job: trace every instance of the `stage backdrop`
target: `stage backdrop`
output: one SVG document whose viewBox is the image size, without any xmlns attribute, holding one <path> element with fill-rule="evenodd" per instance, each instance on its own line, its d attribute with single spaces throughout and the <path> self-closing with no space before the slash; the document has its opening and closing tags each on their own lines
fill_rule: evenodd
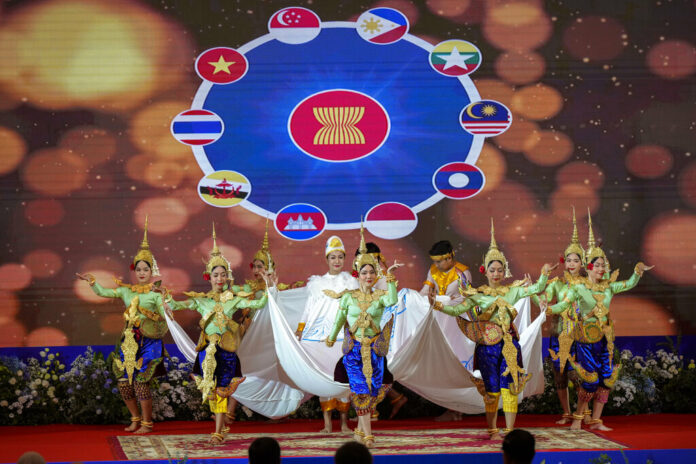
<svg viewBox="0 0 696 464">
<path fill-rule="evenodd" d="M 543 262 L 557 262 L 571 236 L 571 206 L 576 208 L 581 241 L 587 241 L 587 209 L 592 213 L 595 234 L 623 279 L 629 277 L 637 260 L 656 265 L 632 292 L 616 298 L 611 308 L 619 336 L 695 333 L 696 264 L 696 174 L 694 1 L 579 1 L 387 0 L 375 2 L 42 0 L 3 2 L 0 9 L 0 177 L 2 216 L 0 263 L 0 346 L 24 346 L 111 343 L 122 329 L 122 304 L 96 297 L 74 272 L 91 272 L 107 287 L 115 275 L 130 280 L 129 266 L 149 214 L 149 238 L 165 284 L 175 292 L 206 289 L 202 262 L 211 248 L 211 225 L 215 220 L 220 247 L 232 264 L 237 283 L 250 276 L 249 260 L 261 244 L 266 218 L 270 225 L 270 244 L 281 282 L 292 282 L 325 272 L 324 243 L 333 233 L 342 236 L 350 255 L 359 243 L 358 226 L 364 217 L 367 239 L 378 243 L 387 259 L 408 263 L 398 271 L 400 286 L 420 288 L 430 264 L 427 251 L 435 240 L 451 240 L 458 260 L 471 267 L 476 286 L 484 281 L 478 270 L 489 241 L 490 217 L 495 219 L 496 237 L 516 277 L 538 274 Z M 179 321 L 193 332 L 197 315 L 182 314 Z"/>
</svg>

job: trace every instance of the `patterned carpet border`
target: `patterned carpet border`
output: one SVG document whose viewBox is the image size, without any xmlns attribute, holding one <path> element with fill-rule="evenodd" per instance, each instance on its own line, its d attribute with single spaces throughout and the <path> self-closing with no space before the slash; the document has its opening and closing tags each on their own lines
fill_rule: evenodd
<svg viewBox="0 0 696 464">
<path fill-rule="evenodd" d="M 304 456 L 332 456 L 337 448 L 353 436 L 339 433 L 329 434 L 303 432 L 299 433 L 248 433 L 228 434 L 225 444 L 213 446 L 207 443 L 211 435 L 198 434 L 176 435 L 127 435 L 114 437 L 111 441 L 115 457 L 128 460 L 197 458 L 246 457 L 249 444 L 260 436 L 270 436 L 279 441 L 283 457 Z M 489 441 L 485 429 L 433 429 L 429 430 L 380 430 L 376 432 L 376 444 L 372 454 L 388 455 L 395 454 L 454 454 L 500 452 L 500 442 Z M 621 449 L 625 446 L 589 432 L 555 428 L 527 428 L 536 436 L 536 450 L 576 450 Z"/>
</svg>

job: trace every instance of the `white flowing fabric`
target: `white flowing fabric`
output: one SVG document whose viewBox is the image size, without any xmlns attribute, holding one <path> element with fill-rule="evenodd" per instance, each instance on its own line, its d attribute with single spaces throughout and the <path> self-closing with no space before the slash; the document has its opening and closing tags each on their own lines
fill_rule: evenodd
<svg viewBox="0 0 696 464">
<path fill-rule="evenodd" d="M 274 357 L 275 347 L 263 339 L 263 332 L 270 330 L 270 320 L 267 310 L 262 310 L 257 312 L 252 323 L 237 352 L 243 362 L 244 374 L 246 378 L 238 387 L 232 396 L 245 406 L 258 413 L 270 418 L 280 418 L 292 413 L 298 408 L 304 397 L 304 393 L 288 383 L 287 378 Z M 195 345 L 178 323 L 166 315 L 167 324 L 177 346 L 188 361 L 195 362 L 196 356 Z"/>
</svg>

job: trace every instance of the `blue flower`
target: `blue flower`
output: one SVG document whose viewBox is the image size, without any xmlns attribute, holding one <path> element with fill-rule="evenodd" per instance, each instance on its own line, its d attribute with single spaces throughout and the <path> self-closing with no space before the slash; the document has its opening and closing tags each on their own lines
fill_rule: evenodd
<svg viewBox="0 0 696 464">
<path fill-rule="evenodd" d="M 76 384 L 76 389 L 78 390 L 82 390 L 80 389 L 82 388 L 80 384 L 78 384 L 77 386 Z"/>
<path fill-rule="evenodd" d="M 116 394 L 117 392 L 118 394 L 118 390 L 117 388 L 113 388 L 112 391 L 112 393 Z"/>
<path fill-rule="evenodd" d="M 73 392 L 74 392 L 72 388 L 68 388 L 67 393 L 69 394 L 73 394 Z"/>
<path fill-rule="evenodd" d="M 94 372 L 91 376 L 92 379 L 96 379 L 97 378 L 97 374 L 95 373 Z"/>
</svg>

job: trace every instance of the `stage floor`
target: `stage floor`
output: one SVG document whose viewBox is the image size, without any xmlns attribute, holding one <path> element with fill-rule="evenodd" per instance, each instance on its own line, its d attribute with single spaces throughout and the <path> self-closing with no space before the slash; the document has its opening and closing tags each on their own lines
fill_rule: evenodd
<svg viewBox="0 0 696 464">
<path fill-rule="evenodd" d="M 321 434 L 316 432 L 323 424 L 317 420 L 294 420 L 280 423 L 258 422 L 237 422 L 224 445 L 213 447 L 206 444 L 213 422 L 164 422 L 156 424 L 154 433 L 138 437 L 123 431 L 123 426 L 110 425 L 92 426 L 72 425 L 1 427 L 0 463 L 15 462 L 22 453 L 31 450 L 40 452 L 49 462 L 102 461 L 133 461 L 187 457 L 191 463 L 203 458 L 233 462 L 244 457 L 249 443 L 258 436 L 272 436 L 279 440 L 284 457 L 294 457 L 292 463 L 306 462 L 302 457 L 313 458 L 312 462 L 329 462 L 336 448 L 351 437 L 348 433 Z M 548 456 L 565 456 L 564 462 L 576 461 L 571 451 L 586 451 L 580 454 L 597 457 L 605 450 L 634 454 L 633 450 L 696 449 L 696 415 L 653 415 L 606 417 L 605 424 L 615 429 L 601 434 L 586 432 L 573 432 L 554 425 L 557 416 L 535 415 L 520 415 L 516 426 L 530 430 L 537 438 L 537 450 Z M 373 452 L 377 456 L 400 458 L 403 463 L 407 456 L 422 456 L 419 462 L 443 462 L 445 455 L 452 457 L 468 454 L 480 461 L 496 462 L 501 444 L 486 439 L 482 416 L 468 416 L 461 421 L 438 423 L 431 419 L 383 421 L 373 423 L 377 444 Z M 670 464 L 679 463 L 679 458 L 669 457 Z"/>
</svg>

